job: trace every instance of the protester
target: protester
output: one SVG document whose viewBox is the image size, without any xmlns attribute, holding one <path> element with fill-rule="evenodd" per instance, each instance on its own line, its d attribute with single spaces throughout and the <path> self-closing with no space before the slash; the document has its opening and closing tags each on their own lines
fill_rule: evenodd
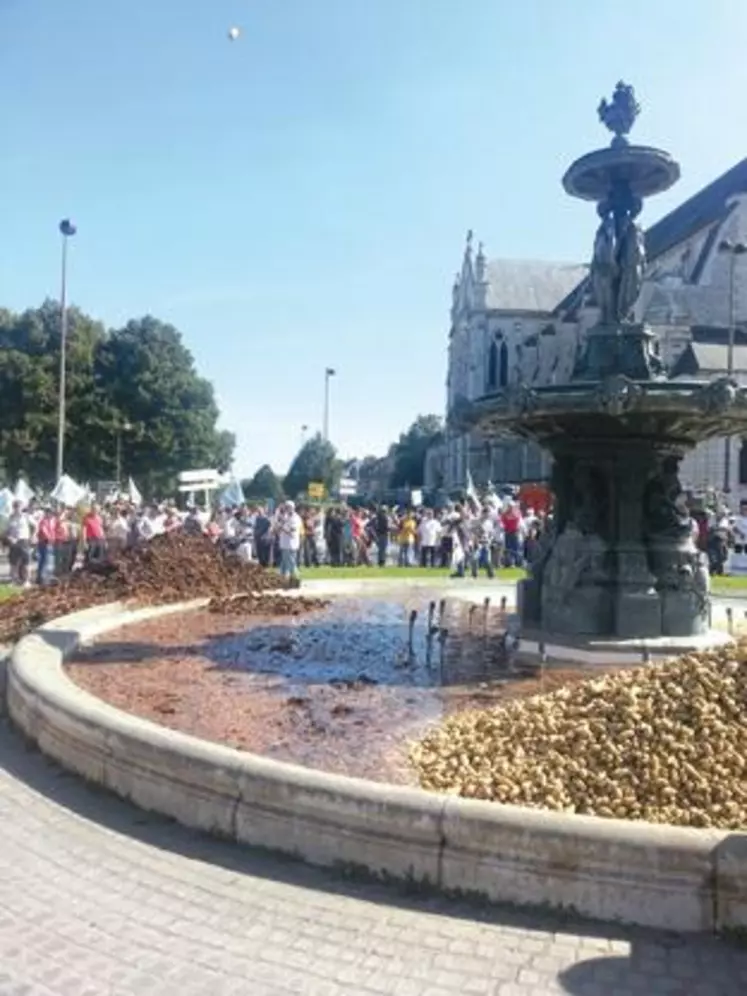
<svg viewBox="0 0 747 996">
<path fill-rule="evenodd" d="M 276 525 L 280 550 L 280 572 L 283 577 L 298 577 L 298 555 L 301 544 L 303 529 L 303 521 L 296 511 L 294 501 L 287 501 L 281 508 Z"/>
<path fill-rule="evenodd" d="M 426 509 L 420 522 L 418 530 L 418 536 L 420 547 L 420 564 L 423 568 L 436 566 L 436 555 L 442 532 L 442 526 L 431 509 Z"/>
<path fill-rule="evenodd" d="M 57 520 L 51 507 L 45 507 L 37 529 L 37 584 L 42 585 L 48 580 L 54 568 L 56 537 L 57 539 Z"/>
<path fill-rule="evenodd" d="M 32 544 L 34 537 L 34 526 L 30 516 L 23 508 L 22 502 L 14 501 L 5 532 L 5 538 L 9 551 L 9 564 L 11 576 L 11 582 L 26 587 L 29 583 L 29 567 Z"/>
<path fill-rule="evenodd" d="M 85 563 L 99 562 L 106 557 L 106 536 L 104 523 L 97 504 L 93 503 L 84 516 L 81 529 Z"/>
</svg>

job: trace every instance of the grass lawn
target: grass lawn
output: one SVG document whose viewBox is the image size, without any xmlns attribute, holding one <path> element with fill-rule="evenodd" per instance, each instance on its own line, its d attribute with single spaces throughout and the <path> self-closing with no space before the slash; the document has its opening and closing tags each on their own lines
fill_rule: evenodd
<svg viewBox="0 0 747 996">
<path fill-rule="evenodd" d="M 383 568 L 373 567 L 349 567 L 335 568 L 324 566 L 317 568 L 301 569 L 301 577 L 310 580 L 349 579 L 385 580 L 400 579 L 440 580 L 448 578 L 451 573 L 449 569 L 412 567 L 404 568 L 389 566 Z M 712 576 L 711 581 L 713 594 L 741 596 L 747 594 L 747 576 Z M 523 570 L 513 568 L 496 571 L 496 580 L 509 582 L 519 580 L 526 575 Z M 486 574 L 482 570 L 479 575 L 482 580 L 486 580 Z"/>
<path fill-rule="evenodd" d="M 10 597 L 17 593 L 18 589 L 6 584 L 0 584 L 0 601 L 1 601 Z"/>
<path fill-rule="evenodd" d="M 727 576 L 716 575 L 711 577 L 711 586 L 714 593 L 727 595 L 732 594 L 738 595 L 743 593 L 747 594 L 747 575 L 743 576 Z"/>
<path fill-rule="evenodd" d="M 326 566 L 316 568 L 301 568 L 301 577 L 310 580 L 349 579 L 374 580 L 381 579 L 424 579 L 444 579 L 449 577 L 451 573 L 450 569 L 413 567 L 409 568 L 401 568 L 394 566 L 380 567 L 346 567 L 334 568 Z M 515 581 L 525 576 L 525 572 L 519 569 L 502 569 L 496 572 L 496 579 L 506 581 Z M 482 579 L 486 578 L 484 570 L 479 573 Z"/>
</svg>

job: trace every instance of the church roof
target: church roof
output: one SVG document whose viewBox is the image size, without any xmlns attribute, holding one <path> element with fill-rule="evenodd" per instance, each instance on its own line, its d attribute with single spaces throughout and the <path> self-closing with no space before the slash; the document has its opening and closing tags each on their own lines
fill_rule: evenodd
<svg viewBox="0 0 747 996">
<path fill-rule="evenodd" d="M 646 233 L 646 246 L 648 259 L 653 259 L 684 241 L 693 234 L 724 215 L 727 210 L 726 201 L 735 194 L 747 192 L 747 158 L 745 158 L 648 229 Z"/>
<path fill-rule="evenodd" d="M 645 234 L 647 258 L 651 261 L 681 243 L 710 224 L 714 226 L 711 231 L 690 278 L 693 287 L 687 290 L 695 292 L 704 266 L 712 250 L 721 222 L 733 208 L 729 208 L 726 202 L 734 195 L 747 192 L 747 158 L 745 158 L 650 227 Z M 569 294 L 559 310 L 564 311 L 579 303 L 583 295 L 583 285 L 570 290 L 578 292 Z"/>
<path fill-rule="evenodd" d="M 672 378 L 686 375 L 693 376 L 699 373 L 722 373 L 728 369 L 728 346 L 724 344 L 699 343 L 693 342 L 688 345 L 673 366 L 671 373 Z M 734 347 L 733 369 L 740 372 L 747 371 L 747 346 L 738 345 Z"/>
<path fill-rule="evenodd" d="M 489 260 L 486 264 L 485 278 L 487 282 L 486 304 L 488 309 L 515 312 L 529 312 L 552 313 L 558 305 L 588 274 L 588 266 L 576 264 L 512 260 Z"/>
</svg>

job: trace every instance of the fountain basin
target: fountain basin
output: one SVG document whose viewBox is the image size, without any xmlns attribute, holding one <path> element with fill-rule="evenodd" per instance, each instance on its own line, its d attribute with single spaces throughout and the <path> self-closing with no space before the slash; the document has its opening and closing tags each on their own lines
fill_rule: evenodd
<svg viewBox="0 0 747 996">
<path fill-rule="evenodd" d="M 124 624 L 184 610 L 185 605 L 133 611 L 121 606 L 100 607 L 51 623 L 16 646 L 8 667 L 8 710 L 14 723 L 46 754 L 66 768 L 148 810 L 164 814 L 189 827 L 247 845 L 261 846 L 317 864 L 361 871 L 386 880 L 414 881 L 449 893 L 464 892 L 494 901 L 571 910 L 586 916 L 679 930 L 704 931 L 743 930 L 746 925 L 747 854 L 744 834 L 657 825 L 541 811 L 453 797 L 324 773 L 243 753 L 168 730 L 108 706 L 75 686 L 63 673 L 63 660 L 80 642 Z"/>
</svg>

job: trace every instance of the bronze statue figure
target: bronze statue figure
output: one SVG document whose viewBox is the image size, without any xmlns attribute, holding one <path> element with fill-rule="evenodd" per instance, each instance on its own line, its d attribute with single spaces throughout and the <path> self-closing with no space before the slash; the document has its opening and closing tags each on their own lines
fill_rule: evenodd
<svg viewBox="0 0 747 996">
<path fill-rule="evenodd" d="M 684 540 L 692 536 L 692 521 L 678 477 L 678 461 L 676 457 L 667 457 L 662 464 L 660 473 L 651 479 L 646 489 L 644 500 L 645 533 L 648 540 Z"/>
<path fill-rule="evenodd" d="M 616 320 L 616 290 L 618 274 L 614 229 L 614 220 L 610 214 L 603 218 L 596 235 L 591 272 L 592 284 L 596 301 L 601 311 L 601 320 L 603 324 L 610 324 Z"/>
<path fill-rule="evenodd" d="M 643 284 L 645 264 L 645 245 L 643 231 L 632 219 L 628 217 L 620 242 L 618 251 L 619 283 L 616 306 L 617 320 L 622 323 L 628 320 L 639 296 Z"/>
</svg>

